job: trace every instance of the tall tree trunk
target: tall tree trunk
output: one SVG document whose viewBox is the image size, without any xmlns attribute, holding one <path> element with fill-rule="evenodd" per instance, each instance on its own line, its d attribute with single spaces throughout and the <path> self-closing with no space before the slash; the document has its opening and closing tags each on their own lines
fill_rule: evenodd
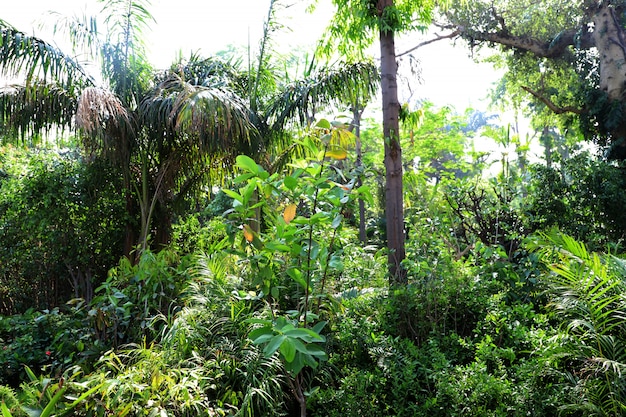
<svg viewBox="0 0 626 417">
<path fill-rule="evenodd" d="M 355 165 L 358 171 L 362 166 L 362 142 L 360 136 L 360 125 L 364 107 L 362 107 L 358 104 L 358 100 L 355 100 L 352 107 L 353 119 L 350 127 L 350 131 L 354 131 L 356 142 L 356 160 Z M 367 240 L 365 218 L 365 201 L 361 198 L 358 199 L 359 223 L 359 239 L 361 243 L 366 244 Z M 362 180 L 362 174 L 359 174 L 356 185 L 357 187 L 361 187 L 363 185 Z"/>
<path fill-rule="evenodd" d="M 395 50 L 394 34 L 392 30 L 380 29 L 381 73 L 382 102 L 383 112 L 384 158 L 386 173 L 386 183 L 385 210 L 387 230 L 388 264 L 391 285 L 405 284 L 407 280 L 406 272 L 401 264 L 405 256 L 405 237 L 403 211 L 402 154 L 399 139 L 399 115 L 400 107 L 397 90 L 397 66 Z M 385 8 L 393 6 L 393 0 L 378 0 L 378 10 L 384 15 Z"/>
</svg>

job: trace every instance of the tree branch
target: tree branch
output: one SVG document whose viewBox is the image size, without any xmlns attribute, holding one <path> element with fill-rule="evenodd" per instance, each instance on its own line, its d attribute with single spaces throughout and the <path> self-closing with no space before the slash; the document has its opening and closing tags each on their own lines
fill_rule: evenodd
<svg viewBox="0 0 626 417">
<path fill-rule="evenodd" d="M 555 58 L 567 56 L 571 53 L 568 48 L 575 45 L 577 49 L 589 49 L 595 45 L 595 43 L 590 35 L 587 31 L 580 33 L 579 29 L 575 28 L 563 31 L 550 41 L 544 41 L 527 36 L 514 36 L 502 31 L 494 33 L 486 32 L 476 32 L 469 30 L 462 26 L 458 26 L 459 35 L 471 41 L 484 41 L 502 45 L 503 46 L 530 52 L 539 57 L 548 58 Z"/>
<path fill-rule="evenodd" d="M 542 102 L 553 112 L 557 114 L 569 113 L 582 114 L 585 110 L 578 108 L 572 106 L 560 107 L 556 105 L 548 98 L 533 90 L 525 86 L 520 87 L 529 93 Z"/>
<path fill-rule="evenodd" d="M 396 53 L 396 57 L 400 57 L 404 55 L 408 54 L 422 47 L 440 40 L 453 38 L 461 34 L 461 30 L 460 28 L 447 35 L 438 35 L 433 39 L 428 40 L 420 43 L 414 47 L 404 52 L 397 54 Z"/>
</svg>

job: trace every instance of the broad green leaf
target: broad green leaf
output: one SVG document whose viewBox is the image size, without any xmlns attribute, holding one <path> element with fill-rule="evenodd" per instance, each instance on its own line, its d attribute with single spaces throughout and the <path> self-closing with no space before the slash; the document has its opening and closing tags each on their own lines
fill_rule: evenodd
<svg viewBox="0 0 626 417">
<path fill-rule="evenodd" d="M 326 119 L 321 119 L 316 123 L 315 127 L 323 129 L 331 129 L 331 123 Z"/>
<path fill-rule="evenodd" d="M 237 184 L 244 182 L 256 176 L 256 174 L 252 173 L 248 173 L 237 176 L 233 181 L 236 185 Z"/>
<path fill-rule="evenodd" d="M 305 365 L 304 360 L 305 354 L 299 354 L 294 357 L 294 359 L 291 363 L 287 363 L 285 367 L 290 373 L 294 376 L 300 373 L 300 372 Z"/>
<path fill-rule="evenodd" d="M 284 252 L 289 252 L 291 249 L 291 247 L 285 244 L 278 242 L 274 241 L 270 241 L 265 244 L 265 248 L 271 251 Z"/>
<path fill-rule="evenodd" d="M 269 357 L 273 355 L 279 348 L 283 342 L 287 337 L 288 336 L 283 335 L 275 335 L 269 342 L 264 349 L 263 352 L 266 357 Z"/>
<path fill-rule="evenodd" d="M 283 341 L 280 346 L 280 351 L 283 356 L 288 363 L 294 362 L 293 361 L 296 355 L 296 349 L 295 345 L 292 340 L 288 337 L 286 337 Z"/>
<path fill-rule="evenodd" d="M 306 345 L 300 340 L 298 339 L 292 339 L 292 340 L 297 351 L 305 354 L 308 352 L 307 349 Z"/>
<path fill-rule="evenodd" d="M 319 322 L 313 326 L 312 331 L 313 331 L 319 335 L 328 322 L 326 321 L 321 321 Z"/>
<path fill-rule="evenodd" d="M 322 340 L 321 336 L 309 329 L 303 328 L 297 328 L 289 331 L 285 331 L 284 334 L 290 337 L 296 338 L 300 338 L 306 342 L 311 342 L 315 340 Z"/>
<path fill-rule="evenodd" d="M 240 195 L 240 194 L 228 189 L 222 189 L 223 192 L 228 196 L 241 203 L 243 203 L 243 196 Z"/>
<path fill-rule="evenodd" d="M 269 341 L 274 336 L 273 331 L 269 333 L 260 335 L 256 338 L 252 338 L 252 336 L 249 336 L 255 345 L 258 345 L 263 344 Z"/>
<path fill-rule="evenodd" d="M 286 176 L 284 179 L 284 184 L 289 190 L 293 190 L 297 187 L 298 183 L 298 180 L 295 178 L 291 176 Z"/>
<path fill-rule="evenodd" d="M 312 344 L 308 344 L 307 346 L 306 344 L 307 352 L 308 354 L 314 356 L 318 357 L 322 360 L 325 360 L 327 357 L 327 355 L 323 348 L 318 345 Z"/>
<path fill-rule="evenodd" d="M 254 174 L 257 174 L 263 170 L 253 159 L 245 155 L 239 155 L 236 159 L 236 163 L 237 167 Z"/>
<path fill-rule="evenodd" d="M 271 328 L 267 327 L 262 327 L 254 329 L 250 332 L 248 336 L 255 344 L 259 344 L 263 342 L 261 342 L 257 341 L 259 337 L 266 335 L 273 335 L 273 332 Z"/>
<path fill-rule="evenodd" d="M 302 287 L 305 288 L 307 287 L 307 284 L 303 277 L 302 273 L 299 269 L 295 268 L 290 268 L 292 269 L 287 270 L 287 274 L 298 284 Z"/>
<path fill-rule="evenodd" d="M 331 224 L 331 226 L 334 230 L 335 229 L 340 226 L 343 219 L 343 217 L 341 214 L 337 214 L 333 220 Z"/>
</svg>

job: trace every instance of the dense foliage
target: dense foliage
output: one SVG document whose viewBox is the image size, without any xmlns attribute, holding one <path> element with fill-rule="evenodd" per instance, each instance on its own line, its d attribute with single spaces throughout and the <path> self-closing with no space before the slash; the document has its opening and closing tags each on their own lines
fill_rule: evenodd
<svg viewBox="0 0 626 417">
<path fill-rule="evenodd" d="M 266 73 L 268 39 L 263 39 L 257 75 L 234 73 L 231 64 L 197 58 L 152 78 L 114 78 L 113 86 L 131 109 L 135 90 L 124 90 L 123 83 L 158 81 L 158 86 L 141 100 L 144 111 L 180 103 L 182 130 L 174 132 L 149 122 L 132 133 L 111 120 L 101 139 L 136 138 L 139 151 L 125 161 L 77 147 L 48 150 L 3 145 L 0 154 L 0 359 L 0 411 L 3 416 L 307 416 L 620 416 L 626 411 L 626 360 L 624 231 L 626 224 L 623 169 L 568 144 L 569 137 L 546 125 L 539 126 L 546 158 L 530 165 L 529 146 L 491 115 L 420 103 L 417 110 L 402 105 L 396 139 L 406 154 L 402 161 L 404 258 L 402 282 L 389 278 L 385 172 L 380 123 L 359 118 L 373 86 L 369 63 L 310 73 L 308 80 L 276 85 Z M 228 148 L 228 157 L 190 156 L 187 174 L 199 180 L 193 186 L 166 176 L 183 167 L 173 162 L 185 151 L 229 146 L 223 121 L 234 115 L 214 100 L 210 87 L 218 80 L 249 100 L 243 120 L 245 149 Z M 129 235 L 142 234 L 145 242 L 159 229 L 149 225 L 160 206 L 171 235 L 152 247 L 144 243 L 125 254 Z M 315 119 L 318 100 L 343 106 L 350 101 L 353 123 Z M 383 3 L 400 30 L 406 17 L 418 12 L 411 2 Z M 359 1 L 362 23 L 375 26 L 376 2 Z M 193 131 L 196 122 L 227 142 L 195 143 L 209 131 Z M 342 95 L 347 90 L 359 90 L 349 77 L 367 78 L 360 97 Z M 493 141 L 491 154 L 474 152 L 475 140 Z M 198 179 L 220 170 L 219 186 Z M 176 100 L 183 98 L 203 107 L 197 114 Z M 104 91 L 87 89 L 96 98 L 115 98 Z M 126 151 L 120 142 L 111 141 L 109 150 Z M 431 4 L 425 3 L 422 18 L 430 18 Z M 147 19 L 147 11 L 140 8 L 132 16 Z M 165 113 L 146 113 L 165 123 Z M 38 139 L 19 141 L 8 142 L 34 145 Z M 250 141 L 258 133 L 266 143 Z M 270 138 L 282 145 L 270 150 Z M 281 97 L 292 105 L 279 107 Z M 48 57 L 43 44 L 40 59 Z"/>
</svg>

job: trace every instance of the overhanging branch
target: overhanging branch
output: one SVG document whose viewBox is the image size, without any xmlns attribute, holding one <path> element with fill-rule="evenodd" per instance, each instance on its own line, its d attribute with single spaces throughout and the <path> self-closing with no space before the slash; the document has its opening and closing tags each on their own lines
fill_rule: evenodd
<svg viewBox="0 0 626 417">
<path fill-rule="evenodd" d="M 542 95 L 526 86 L 522 86 L 521 88 L 529 93 L 542 102 L 553 112 L 557 114 L 571 113 L 578 114 L 582 114 L 585 110 L 571 106 L 562 107 L 558 106 L 552 102 L 549 98 Z"/>
<path fill-rule="evenodd" d="M 448 39 L 453 38 L 461 34 L 461 29 L 458 29 L 447 35 L 436 35 L 436 37 L 432 39 L 430 39 L 420 43 L 414 47 L 406 51 L 399 54 L 396 54 L 396 57 L 400 57 L 404 55 L 408 54 L 422 47 L 427 45 L 444 39 Z"/>
</svg>

